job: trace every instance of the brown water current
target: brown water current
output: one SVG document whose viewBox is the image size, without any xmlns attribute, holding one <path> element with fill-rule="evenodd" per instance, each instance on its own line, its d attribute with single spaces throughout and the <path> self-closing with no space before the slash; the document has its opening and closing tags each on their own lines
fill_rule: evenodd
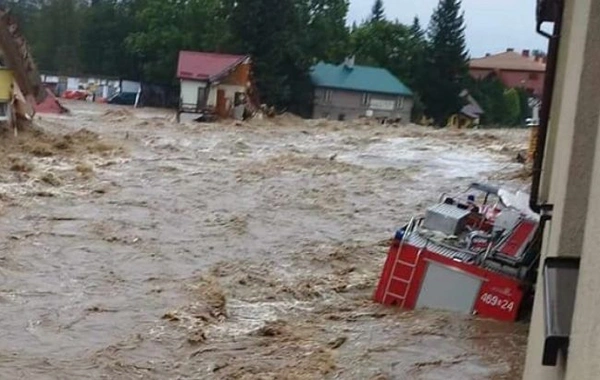
<svg viewBox="0 0 600 380">
<path fill-rule="evenodd" d="M 383 307 L 371 301 L 391 236 L 417 211 L 422 211 L 443 192 L 462 191 L 472 180 L 492 180 L 519 188 L 524 187 L 523 168 L 512 160 L 528 141 L 526 130 L 441 131 L 413 126 L 389 126 L 302 120 L 290 116 L 240 123 L 213 124 L 175 123 L 173 114 L 162 110 L 126 108 L 67 101 L 71 116 L 41 116 L 35 129 L 21 132 L 17 138 L 7 131 L 0 145 L 0 306 L 0 379 L 424 379 L 465 380 L 518 378 L 523 364 L 527 330 L 525 323 L 507 324 L 433 311 L 410 311 Z"/>
</svg>

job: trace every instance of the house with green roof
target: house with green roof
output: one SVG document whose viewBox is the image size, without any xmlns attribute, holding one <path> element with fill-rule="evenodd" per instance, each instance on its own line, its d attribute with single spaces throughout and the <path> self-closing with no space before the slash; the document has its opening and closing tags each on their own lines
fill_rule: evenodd
<svg viewBox="0 0 600 380">
<path fill-rule="evenodd" d="M 314 95 L 313 118 L 327 118 L 341 120 L 349 120 L 364 117 L 376 118 L 382 120 L 395 120 L 405 123 L 409 123 L 413 106 L 413 92 L 386 69 L 366 66 L 354 65 L 354 58 L 349 58 L 339 65 L 320 63 L 314 66 L 311 71 L 311 78 L 314 89 Z"/>
</svg>

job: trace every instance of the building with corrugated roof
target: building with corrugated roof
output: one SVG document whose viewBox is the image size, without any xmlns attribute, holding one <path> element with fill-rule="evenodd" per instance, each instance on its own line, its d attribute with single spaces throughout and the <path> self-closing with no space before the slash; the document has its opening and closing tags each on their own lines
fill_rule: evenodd
<svg viewBox="0 0 600 380">
<path fill-rule="evenodd" d="M 314 89 L 314 95 L 313 118 L 328 118 L 340 120 L 348 120 L 363 117 L 371 117 L 383 120 L 392 120 L 406 123 L 410 121 L 413 104 L 413 92 L 386 69 L 373 67 L 354 65 L 354 58 L 350 58 L 340 65 L 320 63 L 313 67 L 311 71 L 311 78 Z"/>
</svg>

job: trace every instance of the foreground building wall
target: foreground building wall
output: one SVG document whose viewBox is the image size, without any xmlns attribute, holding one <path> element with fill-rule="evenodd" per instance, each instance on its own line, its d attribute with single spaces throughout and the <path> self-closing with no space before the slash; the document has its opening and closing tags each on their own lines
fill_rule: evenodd
<svg viewBox="0 0 600 380">
<path fill-rule="evenodd" d="M 541 193 L 542 200 L 554 205 L 553 215 L 545 234 L 543 253 L 544 257 L 569 256 L 581 256 L 582 260 L 579 275 L 568 358 L 554 367 L 542 367 L 542 356 L 544 341 L 544 324 L 543 275 L 539 276 L 530 334 L 524 380 L 552 380 L 556 379 L 581 380 L 600 379 L 600 302 L 600 178 L 600 56 L 600 2 L 589 0 L 565 0 L 565 10 L 555 89 Z"/>
<path fill-rule="evenodd" d="M 198 108 L 198 102 L 199 88 L 203 92 L 207 85 L 207 82 L 188 80 L 185 79 L 180 81 L 181 101 L 183 106 Z"/>
</svg>

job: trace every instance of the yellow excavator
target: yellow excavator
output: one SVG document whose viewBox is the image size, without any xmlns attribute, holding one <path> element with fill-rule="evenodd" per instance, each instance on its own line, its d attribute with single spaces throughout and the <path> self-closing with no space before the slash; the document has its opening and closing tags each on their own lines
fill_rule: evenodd
<svg viewBox="0 0 600 380">
<path fill-rule="evenodd" d="M 31 121 L 38 110 L 42 112 L 64 113 L 69 111 L 60 104 L 54 95 L 43 85 L 40 74 L 32 57 L 27 43 L 24 37 L 20 32 L 17 21 L 10 11 L 4 7 L 0 6 L 0 121 L 5 123 L 14 128 L 22 121 Z"/>
</svg>

